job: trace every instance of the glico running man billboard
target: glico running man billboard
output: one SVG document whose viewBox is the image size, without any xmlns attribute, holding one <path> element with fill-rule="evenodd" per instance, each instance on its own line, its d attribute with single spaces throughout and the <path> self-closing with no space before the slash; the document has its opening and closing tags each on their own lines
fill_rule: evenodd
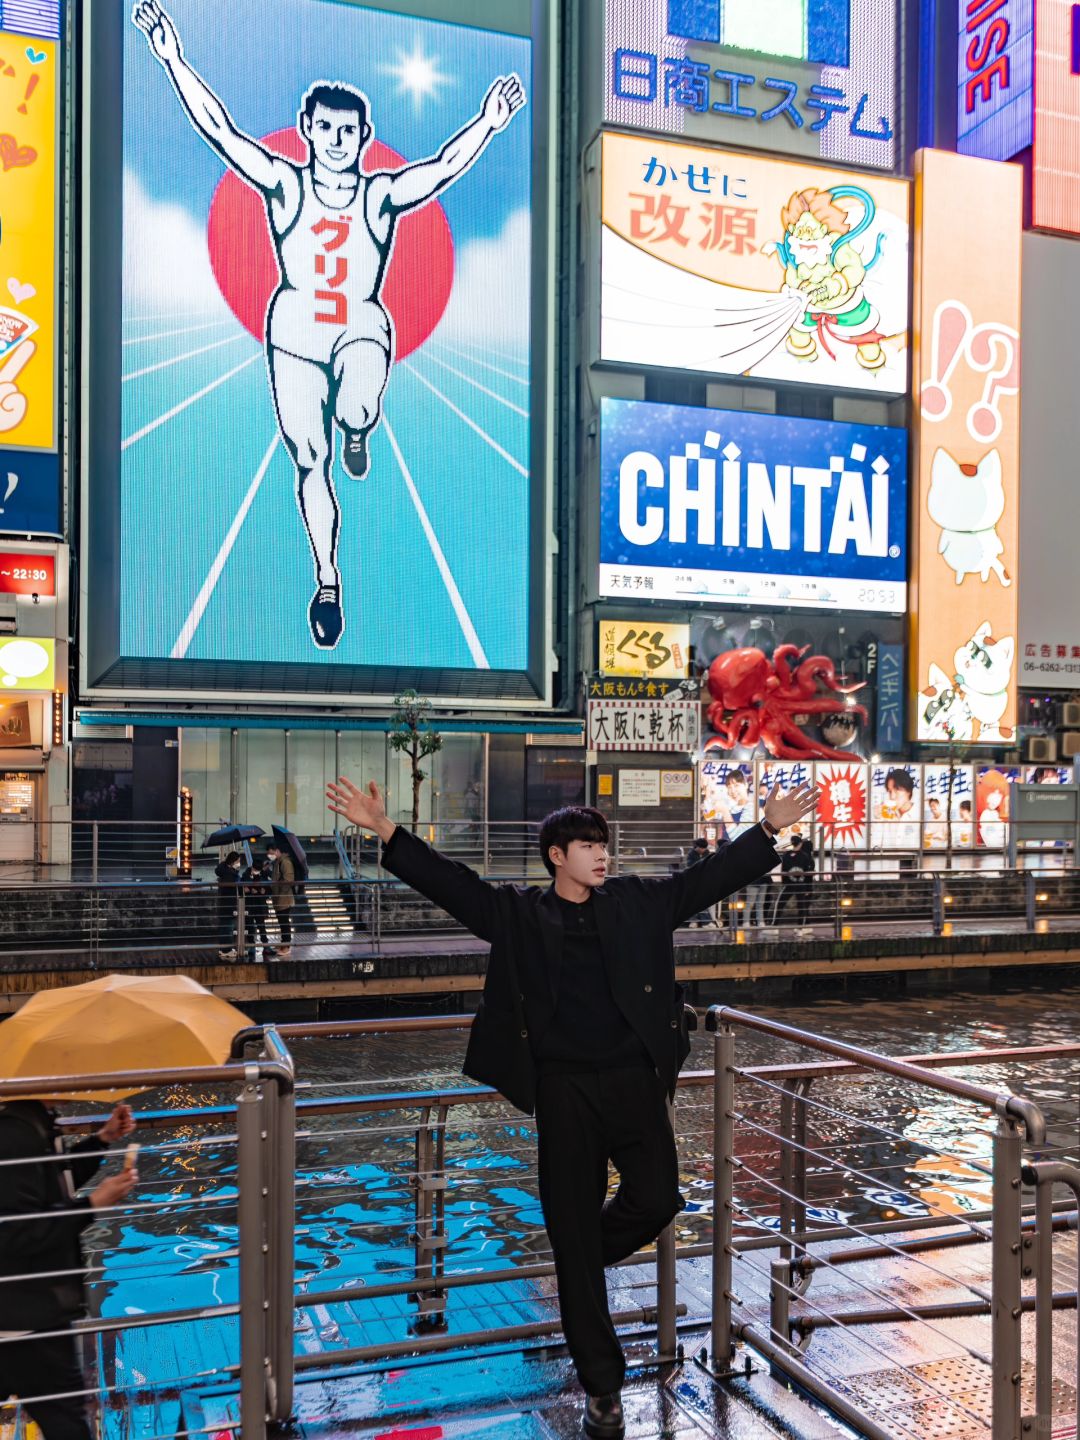
<svg viewBox="0 0 1080 1440">
<path fill-rule="evenodd" d="M 94 547 L 89 685 L 376 692 L 411 678 L 438 692 L 440 672 L 489 672 L 478 693 L 535 697 L 544 600 L 541 574 L 544 474 L 533 307 L 535 199 L 545 190 L 533 160 L 538 117 L 527 6 L 507 6 L 505 33 L 327 0 L 234 0 L 224 14 L 211 0 L 138 0 L 123 23 L 93 11 L 94 61 L 122 63 L 122 115 L 110 108 L 107 71 L 91 98 L 90 165 L 117 140 L 123 168 L 118 293 L 122 321 L 110 353 L 109 208 L 91 182 L 92 347 L 119 357 L 118 400 L 90 406 L 97 425 L 115 418 L 112 466 L 98 441 L 89 468 L 89 514 Z M 102 556 L 112 550 L 118 595 L 102 600 Z M 454 693 L 477 694 L 476 684 L 458 673 Z"/>
<path fill-rule="evenodd" d="M 907 434 L 901 429 L 607 399 L 601 401 L 600 595 L 686 601 L 719 599 L 737 603 L 900 613 L 906 605 Z"/>
</svg>

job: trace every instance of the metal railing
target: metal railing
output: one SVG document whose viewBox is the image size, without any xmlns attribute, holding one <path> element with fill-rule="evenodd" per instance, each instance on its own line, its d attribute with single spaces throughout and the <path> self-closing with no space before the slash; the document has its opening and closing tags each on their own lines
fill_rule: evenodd
<svg viewBox="0 0 1080 1440">
<path fill-rule="evenodd" d="M 1054 1234 L 1076 1233 L 1076 1204 L 1054 1205 L 1050 1187 L 1064 1183 L 1076 1197 L 1080 1173 L 1062 1159 L 1047 1159 L 1045 1124 L 1038 1105 L 1001 1085 L 985 1086 L 941 1072 L 1047 1059 L 1059 1066 L 1080 1057 L 1080 1045 L 928 1055 L 899 1061 L 733 1009 L 714 1007 L 708 1014 L 714 1069 L 680 1076 L 675 1114 L 684 1149 L 700 1124 L 709 1166 L 693 1189 L 694 1209 L 661 1235 L 654 1255 L 640 1254 L 623 1263 L 655 1265 L 655 1304 L 636 1303 L 613 1316 L 617 1324 L 645 1327 L 657 1359 L 674 1360 L 686 1329 L 709 1332 L 701 1360 L 718 1379 L 731 1374 L 737 1341 L 873 1440 L 925 1440 L 902 1404 L 887 1413 L 820 1361 L 810 1343 L 819 1330 L 840 1332 L 856 1352 L 871 1352 L 918 1397 L 949 1408 L 997 1440 L 1023 1440 L 1025 1418 L 1049 1435 L 1053 1361 L 1047 1338 L 1054 1308 L 1076 1307 L 1076 1294 L 1053 1295 Z M 235 1217 L 236 1246 L 212 1254 L 216 1273 L 236 1265 L 237 1302 L 91 1320 L 78 1327 L 85 1334 L 117 1337 L 152 1327 L 205 1325 L 208 1320 L 236 1322 L 235 1343 L 222 1338 L 221 1360 L 213 1372 L 142 1377 L 138 1386 L 105 1376 L 88 1394 L 109 1405 L 133 1405 L 139 1395 L 182 1392 L 187 1387 L 230 1381 L 237 1388 L 229 1415 L 206 1432 L 242 1426 L 244 1440 L 258 1440 L 293 1412 L 295 1379 L 401 1357 L 518 1343 L 560 1334 L 560 1322 L 536 1287 L 554 1273 L 549 1251 L 515 1241 L 513 1263 L 462 1247 L 450 1223 L 462 1203 L 481 1211 L 494 1235 L 505 1210 L 505 1176 L 531 1171 L 531 1126 L 515 1115 L 508 1127 L 503 1100 L 489 1088 L 448 1085 L 338 1093 L 347 1081 L 303 1083 L 294 1099 L 294 1065 L 287 1044 L 466 1030 L 471 1020 L 458 1017 L 257 1026 L 237 1036 L 231 1061 L 220 1067 L 0 1083 L 0 1102 L 43 1091 L 78 1096 L 80 1090 L 181 1085 L 187 1095 L 210 1086 L 206 1103 L 139 1113 L 140 1129 L 167 1133 L 161 1144 L 144 1144 L 149 1180 L 123 1214 L 129 1226 L 158 1219 L 173 1233 L 179 1214 Z M 963 1347 L 975 1367 L 985 1367 L 989 1421 L 972 1398 L 974 1380 L 960 1393 L 889 1353 L 874 1326 L 908 1324 L 930 1349 L 956 1351 L 956 1337 L 943 1337 L 937 1321 L 949 1316 L 986 1316 L 992 1339 L 988 1362 L 976 1344 Z M 991 1202 L 956 1214 L 922 1203 L 919 1212 L 885 1219 L 854 1218 L 854 1196 L 876 1186 L 900 1203 L 895 1168 L 922 1160 L 963 1162 Z M 961 1107 L 961 1119 L 988 1113 L 995 1122 L 985 1155 L 964 1151 L 931 1114 L 921 1139 L 907 1098 L 898 1121 L 883 1116 L 872 1083 L 883 1076 L 904 1095 L 923 1094 Z M 364 1227 L 350 1227 L 371 1264 L 350 1274 L 339 1203 L 354 1215 L 362 1179 L 337 1148 L 368 1136 L 392 1161 L 373 1191 L 364 1190 Z M 677 1262 L 709 1257 L 713 1265 L 708 1311 L 690 1314 L 676 1293 Z M 1033 1416 L 1025 1416 L 1021 1316 L 1034 1308 L 1039 1340 Z M 794 1058 L 740 1067 L 736 1033 L 762 1035 Z M 943 1267 L 955 1246 L 982 1246 L 988 1256 L 988 1285 Z M 911 1293 L 922 1276 L 942 1277 L 972 1293 L 926 1306 Z M 234 1183 L 196 1183 L 202 1156 L 235 1156 Z M 295 1353 L 294 1315 L 303 1335 L 314 1313 L 329 1342 Z M 111 1283 L 133 1258 L 121 1247 L 87 1277 Z M 812 1288 L 815 1276 L 848 1285 L 861 1304 L 854 1308 Z M 525 1308 L 521 1323 L 474 1323 L 492 1305 Z M 187 1189 L 152 1165 L 175 1155 Z M 365 1321 L 334 1319 L 363 1307 L 384 1338 L 365 1333 Z M 1022 1182 L 1038 1184 L 1034 1206 L 1024 1205 Z M 492 1176 L 502 1183 L 501 1195 L 476 1185 Z M 1023 1274 L 1036 1277 L 1036 1294 L 1022 1294 Z M 72 1119 L 71 1127 L 88 1130 L 101 1119 Z M 0 1225 L 41 1217 L 0 1214 Z M 296 1235 L 308 1246 L 299 1266 Z M 222 1103 L 221 1091 L 234 1089 L 236 1100 Z"/>
<path fill-rule="evenodd" d="M 383 871 L 378 879 L 308 879 L 282 899 L 247 886 L 221 888 L 212 880 L 65 885 L 11 884 L 0 886 L 0 959 L 10 971 L 140 965 L 163 967 L 256 963 L 290 957 L 293 963 L 345 960 L 363 965 L 439 937 L 456 942 L 468 934 L 450 915 Z M 711 909 L 712 929 L 699 932 L 699 942 L 742 945 L 776 941 L 783 934 L 804 940 L 843 941 L 1003 932 L 1035 933 L 1073 930 L 1080 924 L 1080 870 L 1063 870 L 1044 875 L 1014 871 L 931 873 L 896 871 L 870 876 L 837 872 L 789 882 L 776 874 Z M 526 876 L 498 875 L 497 881 L 526 883 Z"/>
<path fill-rule="evenodd" d="M 47 821 L 0 816 L 0 886 L 9 877 L 97 882 L 173 877 L 180 840 L 180 822 L 114 819 Z M 872 822 L 867 844 L 856 850 L 822 840 L 816 827 L 807 827 L 817 850 L 819 870 L 871 875 L 898 868 L 919 872 L 997 869 L 1006 866 L 1006 847 L 976 844 L 970 826 L 949 850 L 939 842 L 940 821 Z M 417 832 L 448 854 L 490 874 L 544 880 L 538 844 L 540 821 L 457 820 L 422 821 Z M 659 820 L 609 821 L 613 872 L 662 874 L 682 864 L 696 835 L 724 836 L 715 823 Z M 340 831 L 299 832 L 310 853 L 313 873 L 321 878 L 378 878 L 380 848 L 374 836 L 351 828 Z M 1018 867 L 1044 872 L 1076 864 L 1071 846 L 1023 837 L 1025 822 L 1010 821 L 1019 838 Z M 204 842 L 220 825 L 200 820 L 192 825 L 191 839 L 195 874 L 211 872 L 225 850 L 204 850 Z"/>
<path fill-rule="evenodd" d="M 1060 1162 L 1023 1162 L 1024 1146 L 1044 1149 L 1047 1129 L 1040 1107 L 1025 1097 L 938 1072 L 938 1068 L 987 1063 L 988 1052 L 898 1060 L 727 1007 L 712 1007 L 705 1022 L 714 1039 L 714 1153 L 716 1158 L 712 1258 L 711 1368 L 716 1375 L 731 1374 L 736 1341 L 742 1342 L 872 1440 L 924 1440 L 926 1421 L 918 1419 L 918 1403 L 933 1401 L 937 1426 L 953 1428 L 960 1420 L 998 1440 L 1019 1440 L 1022 1434 L 1050 1435 L 1053 1423 L 1051 1324 L 1054 1308 L 1077 1306 L 1077 1292 L 1053 1295 L 1052 1238 L 1062 1219 L 1075 1228 L 1077 1214 L 1054 1216 L 1051 1185 L 1064 1183 L 1080 1201 L 1080 1169 Z M 853 1163 L 850 1152 L 913 1142 L 892 1127 L 819 1098 L 822 1080 L 887 1076 L 915 1090 L 950 1097 L 994 1118 L 988 1157 L 965 1155 L 961 1163 L 982 1178 L 992 1197 L 989 1209 L 953 1215 L 927 1207 L 925 1215 L 874 1225 L 847 1220 L 837 1207 L 814 1206 L 809 1182 L 874 1181 L 876 1166 Z M 889 1352 L 887 1340 L 866 1338 L 872 1327 L 909 1323 L 951 1354 L 959 1337 L 941 1331 L 936 1321 L 984 1315 L 990 1323 L 990 1356 L 969 1342 L 962 1349 L 975 1368 L 963 1370 L 965 1390 L 951 1390 L 930 1376 L 940 1373 L 930 1365 L 904 1365 Z M 857 1355 L 868 1351 L 894 1372 L 886 1401 L 868 1407 L 830 1362 L 818 1363 L 807 1352 L 814 1334 L 825 1327 L 842 1331 Z M 737 1062 L 737 1033 L 754 1032 L 801 1051 L 831 1057 L 832 1062 L 741 1068 Z M 990 1290 L 923 1257 L 976 1242 L 990 1249 Z M 972 1292 L 964 1300 L 923 1305 L 911 1300 L 911 1273 L 920 1269 Z M 1038 1319 L 1033 1414 L 1024 1415 L 1023 1314 L 1034 1307 Z M 772 1128 L 748 1117 L 739 1089 L 767 1088 L 777 1099 L 778 1123 Z M 815 1275 L 824 1272 L 856 1292 L 861 1304 L 854 1308 L 830 1294 L 816 1304 L 809 1291 Z M 774 1236 L 736 1238 L 736 1221 L 760 1224 L 760 1212 L 748 1193 L 778 1210 Z M 750 1315 L 735 1267 L 769 1296 L 767 1318 Z M 835 1143 L 837 1120 L 869 1138 L 858 1145 Z M 1027 1053 L 1076 1060 L 1080 1045 Z M 1022 1181 L 1039 1186 L 1034 1213 L 1023 1205 Z M 753 1259 L 765 1249 L 780 1254 L 764 1271 Z M 1037 1275 L 1036 1298 L 1023 1296 L 1023 1277 Z M 832 1242 L 863 1241 L 854 1249 L 835 1249 Z M 870 1264 L 878 1266 L 869 1279 L 856 1272 Z"/>
</svg>

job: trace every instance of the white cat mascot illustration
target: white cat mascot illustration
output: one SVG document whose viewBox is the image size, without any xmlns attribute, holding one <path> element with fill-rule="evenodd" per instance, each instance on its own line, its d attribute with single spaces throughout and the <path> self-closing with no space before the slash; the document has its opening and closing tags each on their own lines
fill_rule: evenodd
<svg viewBox="0 0 1080 1440">
<path fill-rule="evenodd" d="M 963 694 L 937 664 L 931 663 L 929 670 L 929 686 L 921 691 L 919 699 L 920 711 L 919 737 L 926 740 L 969 741 L 974 738 L 974 723 L 972 713 Z"/>
<path fill-rule="evenodd" d="M 1005 546 L 995 530 L 1005 506 L 1000 453 L 995 449 L 987 453 L 977 464 L 961 464 L 945 449 L 939 448 L 933 456 L 928 507 L 930 516 L 942 529 L 939 550 L 945 561 L 956 573 L 957 584 L 961 584 L 967 574 L 978 574 L 985 583 L 994 570 L 1004 587 L 1010 586 L 1011 581 L 1000 558 Z"/>
<path fill-rule="evenodd" d="M 954 684 L 962 690 L 964 700 L 971 714 L 980 724 L 979 741 L 1010 740 L 1013 734 L 1011 727 L 1000 728 L 1000 722 L 1008 704 L 1007 690 L 1012 676 L 1015 654 L 1015 638 L 1010 636 L 997 640 L 991 638 L 989 622 L 983 622 L 969 641 L 955 652 L 954 660 L 956 668 Z"/>
</svg>

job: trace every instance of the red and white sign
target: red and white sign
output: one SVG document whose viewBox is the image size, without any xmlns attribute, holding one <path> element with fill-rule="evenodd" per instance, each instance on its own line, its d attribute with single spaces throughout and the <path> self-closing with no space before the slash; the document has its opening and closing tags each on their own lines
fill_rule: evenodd
<svg viewBox="0 0 1080 1440">
<path fill-rule="evenodd" d="M 836 848 L 847 849 L 865 849 L 867 844 L 867 805 L 866 766 L 860 763 L 845 764 L 834 762 L 817 765 L 817 778 L 819 793 L 817 816 L 822 838 Z"/>
<path fill-rule="evenodd" d="M 54 597 L 56 593 L 55 558 L 53 554 L 31 554 L 23 552 L 0 552 L 0 594 L 31 595 Z"/>
</svg>

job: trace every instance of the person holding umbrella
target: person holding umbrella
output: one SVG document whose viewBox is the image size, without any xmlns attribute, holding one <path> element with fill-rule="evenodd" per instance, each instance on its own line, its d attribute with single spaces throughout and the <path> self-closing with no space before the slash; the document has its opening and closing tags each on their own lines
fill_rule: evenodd
<svg viewBox="0 0 1080 1440">
<path fill-rule="evenodd" d="M 218 889 L 217 900 L 217 924 L 219 939 L 219 958 L 226 961 L 237 959 L 237 951 L 233 942 L 236 932 L 236 913 L 241 871 L 243 867 L 243 858 L 239 852 L 231 850 L 215 868 Z"/>
<path fill-rule="evenodd" d="M 263 947 L 263 959 L 271 959 L 278 953 L 270 944 L 266 923 L 268 912 L 269 878 L 266 865 L 253 859 L 251 864 L 241 872 L 242 893 L 245 899 L 245 936 L 248 958 L 256 959 L 255 940 L 257 933 Z"/>
<path fill-rule="evenodd" d="M 84 1193 L 105 1158 L 104 1148 L 132 1135 L 136 1121 L 126 1102 L 138 1089 L 86 1088 L 77 1093 L 79 1101 L 113 1105 L 109 1119 L 89 1138 L 66 1149 L 51 1104 L 76 1098 L 74 1092 L 53 1089 L 61 1079 L 92 1080 L 115 1072 L 222 1064 L 229 1056 L 233 1035 L 251 1023 L 247 1016 L 187 976 L 110 974 L 87 983 L 39 991 L 1 1027 L 0 1081 L 32 1081 L 34 1097 L 0 1101 L 0 1403 L 15 1393 L 48 1440 L 91 1440 L 83 1394 L 86 1388 L 75 1335 L 64 1333 L 86 1309 L 81 1233 L 94 1220 L 126 1202 L 140 1179 L 134 1163 L 138 1146 L 129 1146 L 124 1167 Z M 68 1398 L 36 1401 L 35 1395 Z"/>
<path fill-rule="evenodd" d="M 271 899 L 281 936 L 281 944 L 274 950 L 277 958 L 287 957 L 291 952 L 292 928 L 292 912 L 295 906 L 296 869 L 292 856 L 284 851 L 276 830 L 267 847 L 267 867 L 269 874 Z"/>
</svg>

